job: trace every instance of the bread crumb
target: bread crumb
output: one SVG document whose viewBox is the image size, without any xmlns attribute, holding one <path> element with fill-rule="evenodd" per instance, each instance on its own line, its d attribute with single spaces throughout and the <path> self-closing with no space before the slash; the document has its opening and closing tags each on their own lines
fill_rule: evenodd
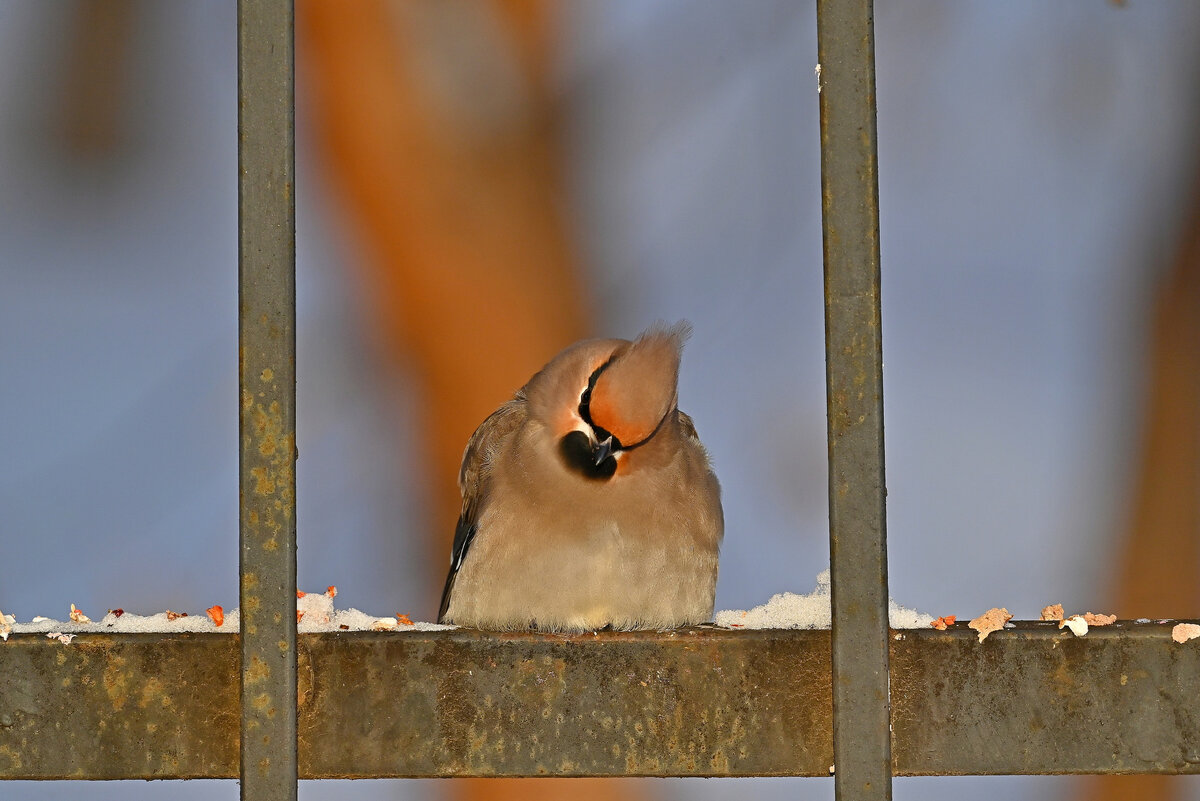
<svg viewBox="0 0 1200 801">
<path fill-rule="evenodd" d="M 115 634 L 122 633 L 237 632 L 240 628 L 240 614 L 237 608 L 227 610 L 218 604 L 205 609 L 207 614 L 191 614 L 169 610 L 146 616 L 111 608 L 100 621 L 89 620 L 75 605 L 70 608 L 75 614 L 71 620 L 57 620 L 37 615 L 28 623 L 18 621 L 11 615 L 0 616 L 0 643 L 10 634 L 60 635 L 92 633 Z M 324 593 L 301 593 L 297 600 L 297 612 L 304 612 L 296 627 L 299 632 L 358 631 L 423 632 L 448 630 L 456 627 L 418 621 L 404 615 L 387 619 L 368 614 L 356 609 L 334 609 L 333 600 L 338 588 L 331 584 Z"/>
<path fill-rule="evenodd" d="M 1172 628 L 1172 639 L 1178 643 L 1183 643 L 1195 638 L 1200 637 L 1200 625 L 1192 623 L 1179 623 Z"/>
<path fill-rule="evenodd" d="M 992 608 L 980 616 L 970 621 L 968 625 L 972 629 L 979 633 L 978 639 L 982 643 L 990 633 L 1002 629 L 1007 622 L 1013 617 L 1006 608 Z"/>
<path fill-rule="evenodd" d="M 944 616 L 939 617 L 930 624 L 932 627 L 938 630 L 946 630 L 947 627 L 956 624 L 956 616 L 952 615 Z"/>
<path fill-rule="evenodd" d="M 1057 603 L 1044 607 L 1041 611 L 1040 619 L 1043 621 L 1063 621 L 1065 614 L 1062 604 Z"/>
<path fill-rule="evenodd" d="M 1117 619 L 1116 615 L 1095 614 L 1091 612 L 1084 613 L 1083 618 L 1089 626 L 1104 626 L 1113 624 Z"/>
</svg>

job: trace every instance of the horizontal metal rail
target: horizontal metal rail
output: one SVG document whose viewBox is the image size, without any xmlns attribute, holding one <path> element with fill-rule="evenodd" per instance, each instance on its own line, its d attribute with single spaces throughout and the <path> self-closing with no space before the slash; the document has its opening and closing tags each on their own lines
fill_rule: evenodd
<svg viewBox="0 0 1200 801">
<path fill-rule="evenodd" d="M 829 776 L 832 762 L 829 631 L 699 631 L 572 635 L 492 634 L 470 631 L 299 635 L 299 774 L 306 778 L 560 775 Z M 1052 624 L 1028 622 L 990 635 L 984 643 L 967 627 L 891 633 L 893 760 L 895 774 L 1200 773 L 1200 641 L 1174 643 L 1168 625 L 1118 623 L 1078 638 Z M 14 635 L 0 646 L 0 779 L 232 778 L 238 776 L 238 635 L 175 635 L 81 635 L 67 646 L 38 635 Z"/>
</svg>

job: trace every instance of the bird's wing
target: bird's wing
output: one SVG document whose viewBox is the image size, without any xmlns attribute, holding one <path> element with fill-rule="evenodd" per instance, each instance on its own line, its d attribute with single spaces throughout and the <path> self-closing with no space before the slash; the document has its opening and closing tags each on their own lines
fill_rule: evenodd
<svg viewBox="0 0 1200 801">
<path fill-rule="evenodd" d="M 684 436 L 692 440 L 699 442 L 699 438 L 692 417 L 681 410 L 676 409 L 677 418 Z"/>
<path fill-rule="evenodd" d="M 459 488 L 464 499 L 453 542 L 450 567 L 443 592 L 437 621 L 442 621 L 447 611 L 456 577 L 477 531 L 481 499 L 484 495 L 490 474 L 491 462 L 495 454 L 525 420 L 527 414 L 525 397 L 519 394 L 515 399 L 503 405 L 489 416 L 474 432 L 465 449 L 459 476 Z"/>
</svg>

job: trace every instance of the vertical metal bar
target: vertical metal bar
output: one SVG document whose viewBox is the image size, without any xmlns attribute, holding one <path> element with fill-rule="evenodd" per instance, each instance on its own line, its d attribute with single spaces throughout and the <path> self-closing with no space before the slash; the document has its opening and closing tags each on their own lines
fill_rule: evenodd
<svg viewBox="0 0 1200 801">
<path fill-rule="evenodd" d="M 241 798 L 262 801 L 295 800 L 297 791 L 296 669 L 295 364 L 294 42 L 293 0 L 238 0 L 240 506 L 241 738 L 240 764 Z"/>
<path fill-rule="evenodd" d="M 830 521 L 833 621 L 832 666 L 833 676 L 835 783 L 837 798 L 844 800 L 891 799 L 891 750 L 888 654 L 887 583 L 877 162 L 872 0 L 817 0 L 825 279 Z"/>
</svg>

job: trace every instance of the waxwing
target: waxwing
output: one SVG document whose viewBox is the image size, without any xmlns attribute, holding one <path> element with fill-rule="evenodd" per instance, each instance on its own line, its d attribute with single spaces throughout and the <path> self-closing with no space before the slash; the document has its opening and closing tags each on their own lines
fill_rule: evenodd
<svg viewBox="0 0 1200 801">
<path fill-rule="evenodd" d="M 682 347 L 691 329 L 685 322 L 669 327 L 652 327 L 635 340 L 599 339 L 578 342 L 560 353 L 475 430 L 466 447 L 458 481 L 464 499 L 438 618 L 442 623 L 496 630 L 588 631 L 602 629 L 661 629 L 701 623 L 712 619 L 723 520 L 719 485 L 690 417 L 677 408 L 677 383 Z"/>
</svg>

